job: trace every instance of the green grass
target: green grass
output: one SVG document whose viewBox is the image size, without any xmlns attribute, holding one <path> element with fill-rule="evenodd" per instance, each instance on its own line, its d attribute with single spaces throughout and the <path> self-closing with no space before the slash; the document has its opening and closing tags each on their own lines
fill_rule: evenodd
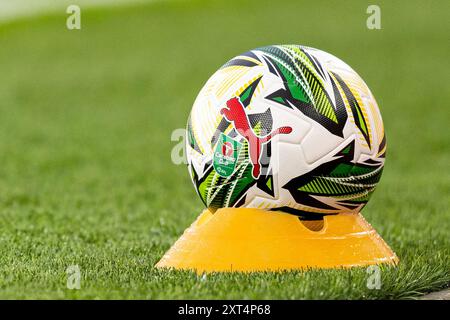
<svg viewBox="0 0 450 320">
<path fill-rule="evenodd" d="M 449 209 L 450 163 L 448 60 L 449 2 L 378 2 L 382 10 L 382 30 L 369 30 L 365 28 L 367 2 L 297 2 L 253 1 L 245 3 L 228 2 L 157 3 L 135 8 L 83 10 L 82 31 L 68 31 L 65 27 L 65 13 L 0 25 L 0 298 L 261 298 L 306 299 L 410 298 L 448 286 L 450 282 L 450 213 Z M 336 55 L 354 67 L 366 81 L 376 96 L 384 117 L 388 141 L 387 164 L 379 187 L 363 213 L 401 258 L 399 268 L 383 268 L 381 290 L 367 290 L 365 269 L 255 274 L 220 274 L 199 278 L 194 273 L 156 270 L 154 264 L 202 210 L 185 167 L 172 165 L 170 158 L 172 129 L 184 127 L 192 103 L 206 79 L 229 58 L 254 47 L 278 43 L 295 43 L 320 48 Z M 82 272 L 81 290 L 66 289 L 66 267 L 78 264 Z"/>
</svg>

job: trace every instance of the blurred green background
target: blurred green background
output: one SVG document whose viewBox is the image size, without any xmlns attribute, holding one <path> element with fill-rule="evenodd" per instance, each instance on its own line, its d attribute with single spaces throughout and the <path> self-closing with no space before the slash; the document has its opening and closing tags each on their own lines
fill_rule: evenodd
<svg viewBox="0 0 450 320">
<path fill-rule="evenodd" d="M 67 30 L 65 7 L 31 17 L 0 22 L 0 298 L 341 298 L 411 298 L 450 285 L 450 222 L 449 199 L 450 184 L 449 85 L 449 1 L 254 1 L 157 1 L 144 4 L 82 9 L 81 30 Z M 192 186 L 185 166 L 172 165 L 170 153 L 175 143 L 170 140 L 171 131 L 184 127 L 194 99 L 208 77 L 231 57 L 253 48 L 272 44 L 301 44 L 328 51 L 350 64 L 365 80 L 376 97 L 384 119 L 388 142 L 387 162 L 380 185 L 363 213 L 399 256 L 401 261 L 398 268 L 382 268 L 382 289 L 373 291 L 366 287 L 366 269 L 303 272 L 217 275 L 198 277 L 193 273 L 155 270 L 153 266 L 203 208 Z M 367 6 L 375 3 L 381 7 L 381 31 L 366 28 Z M 78 264 L 82 275 L 80 290 L 68 290 L 66 267 Z"/>
</svg>

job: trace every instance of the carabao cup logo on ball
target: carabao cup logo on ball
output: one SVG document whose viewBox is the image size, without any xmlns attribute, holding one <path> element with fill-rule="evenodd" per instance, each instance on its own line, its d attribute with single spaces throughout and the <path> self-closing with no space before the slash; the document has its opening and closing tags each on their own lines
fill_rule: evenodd
<svg viewBox="0 0 450 320">
<path fill-rule="evenodd" d="M 236 165 L 239 152 L 242 145 L 241 143 L 227 136 L 222 133 L 219 140 L 214 154 L 213 161 L 213 166 L 216 171 L 220 176 L 224 177 L 228 177 L 234 172 Z"/>
<path fill-rule="evenodd" d="M 223 207 L 253 207 L 271 210 L 282 210 L 304 217 L 316 217 L 321 215 L 360 211 L 367 202 L 380 178 L 384 164 L 386 144 L 382 120 L 374 97 L 362 79 L 346 64 L 332 55 L 316 49 L 293 45 L 264 47 L 250 51 L 232 59 L 216 72 L 207 82 L 195 102 L 188 121 L 188 159 L 191 178 L 204 204 L 212 210 Z"/>
</svg>

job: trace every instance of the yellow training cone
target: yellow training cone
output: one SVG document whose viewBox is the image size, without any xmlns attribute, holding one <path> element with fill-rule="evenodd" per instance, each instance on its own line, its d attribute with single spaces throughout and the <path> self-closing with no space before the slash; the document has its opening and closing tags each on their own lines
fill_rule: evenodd
<svg viewBox="0 0 450 320">
<path fill-rule="evenodd" d="M 395 264 L 399 261 L 395 254 L 365 219 L 358 213 L 341 214 L 325 216 L 323 220 L 301 221 L 297 216 L 278 211 L 270 211 L 248 208 L 225 208 L 217 210 L 214 214 L 206 209 L 155 266 L 161 268 L 190 269 L 199 272 L 223 272 L 238 271 L 242 272 L 259 271 L 272 271 L 314 268 L 335 268 L 359 266 L 384 263 Z"/>
</svg>

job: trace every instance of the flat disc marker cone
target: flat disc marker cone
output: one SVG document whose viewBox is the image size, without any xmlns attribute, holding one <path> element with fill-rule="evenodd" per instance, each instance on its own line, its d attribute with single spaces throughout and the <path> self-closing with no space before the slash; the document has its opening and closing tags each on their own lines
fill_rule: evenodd
<svg viewBox="0 0 450 320">
<path fill-rule="evenodd" d="M 361 214 L 349 213 L 325 216 L 322 220 L 302 221 L 296 216 L 288 213 L 248 208 L 222 208 L 213 213 L 206 209 L 169 250 L 155 266 L 159 268 L 187 269 L 201 272 L 241 272 L 295 270 L 313 268 L 337 268 L 362 266 L 385 263 L 395 264 L 399 261 L 395 254 Z"/>
</svg>

